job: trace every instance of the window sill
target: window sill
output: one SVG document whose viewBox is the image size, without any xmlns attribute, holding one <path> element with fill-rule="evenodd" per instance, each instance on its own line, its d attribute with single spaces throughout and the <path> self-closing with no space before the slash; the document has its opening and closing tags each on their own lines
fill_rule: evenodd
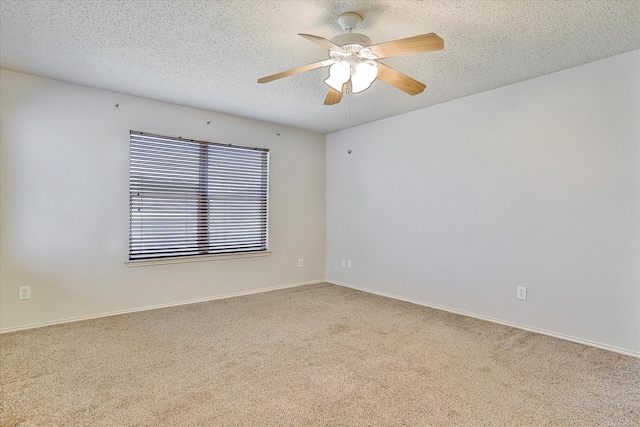
<svg viewBox="0 0 640 427">
<path fill-rule="evenodd" d="M 129 267 L 139 267 L 155 265 L 159 265 L 196 262 L 211 261 L 218 261 L 223 260 L 245 258 L 262 257 L 270 255 L 272 251 L 262 251 L 260 252 L 254 252 L 230 254 L 212 255 L 189 256 L 172 258 L 142 260 L 128 261 L 124 263 Z"/>
</svg>

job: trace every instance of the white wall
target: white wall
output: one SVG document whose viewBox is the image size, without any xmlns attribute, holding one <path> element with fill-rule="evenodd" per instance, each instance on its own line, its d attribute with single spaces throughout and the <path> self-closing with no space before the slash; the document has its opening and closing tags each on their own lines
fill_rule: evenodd
<svg viewBox="0 0 640 427">
<path fill-rule="evenodd" d="M 0 330 L 5 331 L 27 326 L 253 291 L 261 289 L 321 281 L 325 272 L 325 135 L 124 95 L 3 70 L 0 75 L 1 110 L 1 201 Z M 128 255 L 128 172 L 129 130 L 133 130 L 243 145 L 266 147 L 271 150 L 270 209 L 270 255 L 265 257 L 129 268 L 125 265 Z M 31 300 L 18 301 L 19 285 L 31 285 Z M 298 268 L 298 258 L 304 258 L 304 268 Z"/>
<path fill-rule="evenodd" d="M 640 51 L 635 51 L 572 69 L 328 135 L 327 148 L 327 281 L 492 319 L 640 355 Z M 516 301 L 516 286 L 528 287 L 528 301 Z M 341 259 L 353 260 L 351 269 L 341 267 Z"/>
<path fill-rule="evenodd" d="M 329 135 L 326 150 L 326 277 L 329 281 L 546 332 L 640 355 L 640 50 L 561 72 Z M 0 76 L 0 331 L 67 320 L 323 280 L 325 276 L 325 141 L 324 135 L 231 116 L 152 101 L 2 70 Z M 271 148 L 270 257 L 126 268 L 128 240 L 128 131 L 133 130 Z M 19 285 L 32 285 L 32 298 L 23 302 L 16 299 Z M 529 299 L 525 302 L 514 299 L 516 286 L 528 286 Z M 340 268 L 340 259 L 351 259 L 353 268 Z M 305 258 L 305 267 L 299 270 L 296 259 Z"/>
</svg>

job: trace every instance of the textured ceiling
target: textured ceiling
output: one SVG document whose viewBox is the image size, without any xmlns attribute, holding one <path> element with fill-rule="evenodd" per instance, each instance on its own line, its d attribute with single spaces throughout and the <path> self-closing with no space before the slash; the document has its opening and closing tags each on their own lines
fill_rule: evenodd
<svg viewBox="0 0 640 427">
<path fill-rule="evenodd" d="M 479 1 L 261 1 L 29 0 L 0 0 L 0 64 L 3 68 L 167 102 L 227 113 L 327 133 L 540 76 L 640 48 L 640 1 L 485 0 Z M 388 65 L 428 85 L 423 93 L 413 97 L 378 80 L 366 92 L 345 96 L 339 105 L 325 106 L 327 67 L 263 84 L 256 83 L 258 78 L 324 59 L 328 51 L 296 34 L 308 33 L 329 39 L 342 32 L 336 17 L 344 11 L 355 11 L 365 18 L 356 31 L 368 35 L 374 44 L 435 31 L 446 42 L 444 50 L 381 60 Z"/>
</svg>

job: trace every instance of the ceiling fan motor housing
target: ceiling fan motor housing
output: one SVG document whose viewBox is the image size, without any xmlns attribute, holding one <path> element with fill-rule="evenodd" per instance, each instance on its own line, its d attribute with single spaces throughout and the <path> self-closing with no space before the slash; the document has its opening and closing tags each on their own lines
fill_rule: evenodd
<svg viewBox="0 0 640 427">
<path fill-rule="evenodd" d="M 331 42 L 337 45 L 342 47 L 346 50 L 353 51 L 357 51 L 362 47 L 371 45 L 371 41 L 370 38 L 363 34 L 359 33 L 345 33 L 337 36 L 332 39 Z M 360 46 L 356 49 L 350 48 L 349 45 L 355 45 Z"/>
</svg>

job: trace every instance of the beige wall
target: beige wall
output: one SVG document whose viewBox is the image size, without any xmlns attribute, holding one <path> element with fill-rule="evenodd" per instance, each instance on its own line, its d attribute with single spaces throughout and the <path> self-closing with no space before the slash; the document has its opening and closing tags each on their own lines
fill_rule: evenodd
<svg viewBox="0 0 640 427">
<path fill-rule="evenodd" d="M 134 97 L 2 70 L 0 75 L 1 113 L 1 202 L 0 331 L 73 319 L 185 302 L 323 280 L 325 269 L 325 136 L 317 133 Z M 166 135 L 269 148 L 271 153 L 270 208 L 270 256 L 262 257 L 128 268 L 125 264 L 128 254 L 128 139 L 129 129 Z M 18 288 L 21 284 L 31 286 L 31 299 L 18 301 Z M 304 268 L 298 268 L 298 258 L 304 258 Z"/>
</svg>

